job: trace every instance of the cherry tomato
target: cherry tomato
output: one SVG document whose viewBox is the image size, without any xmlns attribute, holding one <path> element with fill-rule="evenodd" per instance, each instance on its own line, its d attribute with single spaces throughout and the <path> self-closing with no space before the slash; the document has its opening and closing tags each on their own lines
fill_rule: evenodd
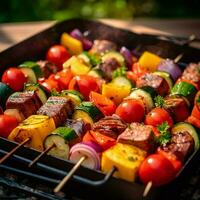
<svg viewBox="0 0 200 200">
<path fill-rule="evenodd" d="M 162 108 L 156 107 L 158 108 L 155 108 L 149 112 L 146 116 L 145 120 L 145 124 L 155 126 L 161 125 L 163 122 L 167 121 L 169 126 L 172 127 L 173 125 L 173 120 L 169 113 L 164 109 Z"/>
<path fill-rule="evenodd" d="M 65 90 L 69 88 L 68 87 L 70 81 L 73 77 L 73 75 L 70 69 L 65 69 L 61 71 L 56 73 L 54 77 L 54 80 L 56 80 L 61 90 Z"/>
<path fill-rule="evenodd" d="M 15 117 L 3 114 L 4 115 L 0 115 L 0 136 L 3 137 L 7 138 L 8 136 L 11 132 L 18 124 L 18 122 L 16 118 Z"/>
<path fill-rule="evenodd" d="M 91 91 L 93 91 L 98 92 L 100 89 L 96 78 L 93 77 L 88 75 L 79 75 L 74 77 L 73 77 L 70 82 L 69 85 L 68 89 L 72 90 L 76 90 L 80 92 L 84 97 L 87 101 L 89 99 L 89 95 Z"/>
<path fill-rule="evenodd" d="M 62 69 L 62 66 L 64 62 L 70 58 L 70 55 L 66 49 L 61 45 L 55 45 L 51 47 L 50 47 L 47 52 L 46 59 L 53 63 L 58 67 L 58 71 Z"/>
<path fill-rule="evenodd" d="M 10 68 L 4 72 L 2 78 L 2 82 L 3 82 L 9 86 L 15 91 L 19 91 L 23 89 L 24 85 L 25 81 L 26 83 L 26 78 L 22 71 L 20 69 L 16 68 Z"/>
<path fill-rule="evenodd" d="M 139 172 L 139 176 L 141 181 L 145 184 L 146 184 L 151 181 L 154 186 L 159 186 L 165 184 L 169 182 L 174 179 L 176 174 L 172 164 L 168 159 L 163 156 L 159 154 L 152 154 L 145 159 L 140 167 Z"/>
<path fill-rule="evenodd" d="M 89 98 L 92 103 L 106 116 L 108 116 L 112 115 L 115 111 L 116 110 L 116 106 L 113 101 L 106 97 L 98 93 L 92 91 L 90 94 Z"/>
<path fill-rule="evenodd" d="M 132 99 L 130 99 L 122 102 L 117 108 L 115 113 L 126 122 L 130 123 L 133 122 L 142 122 L 144 118 L 145 113 L 145 109 L 143 104 L 140 101 Z"/>
</svg>

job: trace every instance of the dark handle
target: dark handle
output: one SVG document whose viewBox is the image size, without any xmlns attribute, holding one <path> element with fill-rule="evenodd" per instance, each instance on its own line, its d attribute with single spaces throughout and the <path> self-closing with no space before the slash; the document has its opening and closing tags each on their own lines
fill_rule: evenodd
<svg viewBox="0 0 200 200">
<path fill-rule="evenodd" d="M 87 178 L 82 177 L 77 175 L 73 175 L 73 179 L 78 182 L 84 184 L 94 187 L 98 187 L 103 185 L 107 183 L 117 169 L 116 168 L 112 168 L 104 177 L 103 179 L 94 181 Z M 18 174 L 21 174 L 48 182 L 50 182 L 54 184 L 58 184 L 59 182 L 59 180 L 54 179 L 39 175 L 31 173 L 31 172 L 21 170 L 6 166 L 7 165 L 0 165 L 0 168 L 3 168 L 11 171 Z M 44 172 L 48 171 L 49 173 L 54 174 L 58 176 L 63 177 L 67 175 L 67 174 L 65 171 L 57 169 L 53 167 L 48 166 L 39 162 L 34 166 L 37 168 L 44 171 Z M 31 162 L 31 160 L 17 155 L 14 155 L 10 158 L 12 159 L 19 162 L 24 164 L 28 166 Z M 0 149 L 0 154 L 1 154 L 5 155 L 7 152 L 3 150 Z"/>
</svg>

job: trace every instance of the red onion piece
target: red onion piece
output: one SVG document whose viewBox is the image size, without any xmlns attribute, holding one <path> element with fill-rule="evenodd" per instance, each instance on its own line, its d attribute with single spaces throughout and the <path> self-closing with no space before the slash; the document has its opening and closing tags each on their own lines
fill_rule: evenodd
<svg viewBox="0 0 200 200">
<path fill-rule="evenodd" d="M 159 64 L 157 69 L 161 71 L 164 71 L 169 73 L 175 82 L 180 76 L 181 76 L 182 72 L 180 68 L 174 61 L 169 59 L 164 59 L 166 60 L 161 61 L 161 63 Z"/>
<path fill-rule="evenodd" d="M 133 62 L 132 55 L 130 50 L 123 46 L 122 48 L 121 46 L 120 52 L 123 56 L 128 67 L 131 68 L 133 64 Z"/>
<path fill-rule="evenodd" d="M 82 41 L 84 37 L 80 30 L 79 29 L 75 29 L 71 31 L 70 34 L 71 36 L 81 41 Z"/>
<path fill-rule="evenodd" d="M 103 151 L 102 147 L 98 144 L 94 142 L 90 141 L 86 141 L 88 142 L 82 142 L 82 144 L 85 144 L 89 146 L 94 149 L 97 153 L 101 153 Z"/>
<path fill-rule="evenodd" d="M 99 169 L 100 167 L 100 158 L 97 152 L 90 146 L 86 144 L 82 143 L 78 143 L 71 148 L 70 153 L 69 159 L 73 162 L 75 162 L 75 163 L 79 161 L 81 157 L 85 156 L 87 157 L 85 161 L 84 161 L 82 165 L 89 168 L 94 169 Z"/>
<path fill-rule="evenodd" d="M 84 50 L 90 50 L 92 48 L 93 44 L 91 41 L 85 38 L 83 38 L 82 42 Z"/>
</svg>

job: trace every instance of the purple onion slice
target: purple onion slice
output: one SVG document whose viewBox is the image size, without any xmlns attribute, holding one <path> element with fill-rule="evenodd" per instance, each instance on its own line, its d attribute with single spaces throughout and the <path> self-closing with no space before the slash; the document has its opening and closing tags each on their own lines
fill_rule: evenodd
<svg viewBox="0 0 200 200">
<path fill-rule="evenodd" d="M 86 144 L 82 143 L 78 143 L 71 148 L 70 153 L 69 159 L 73 162 L 76 163 L 84 156 L 86 156 L 87 157 L 83 163 L 81 164 L 84 166 L 92 169 L 96 169 L 96 170 L 100 168 L 100 158 L 97 152 L 90 146 Z"/>
<path fill-rule="evenodd" d="M 132 55 L 130 50 L 123 46 L 122 48 L 121 46 L 120 52 L 123 56 L 128 67 L 131 68 L 133 64 L 133 62 Z"/>
<path fill-rule="evenodd" d="M 169 59 L 164 59 L 166 60 L 161 61 L 161 63 L 159 64 L 157 69 L 161 71 L 164 71 L 169 73 L 175 82 L 180 76 L 181 76 L 182 72 L 180 68 L 174 61 Z"/>
</svg>

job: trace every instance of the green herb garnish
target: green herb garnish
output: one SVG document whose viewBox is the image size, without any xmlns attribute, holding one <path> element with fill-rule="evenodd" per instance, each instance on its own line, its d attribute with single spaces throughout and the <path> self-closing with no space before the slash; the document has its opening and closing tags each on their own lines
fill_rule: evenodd
<svg viewBox="0 0 200 200">
<path fill-rule="evenodd" d="M 164 106 L 165 102 L 164 98 L 161 96 L 159 95 L 154 98 L 156 108 L 157 107 L 161 107 L 162 108 Z"/>
<path fill-rule="evenodd" d="M 92 66 L 95 66 L 101 63 L 101 62 L 100 58 L 96 55 L 91 55 L 87 52 L 84 51 L 83 54 L 87 56 L 89 59 Z"/>
<path fill-rule="evenodd" d="M 126 75 L 127 68 L 124 66 L 117 68 L 114 72 L 113 70 L 112 77 L 113 79 L 117 77 L 123 76 L 127 76 Z"/>
<path fill-rule="evenodd" d="M 161 145 L 165 145 L 170 142 L 171 138 L 171 135 L 169 129 L 170 127 L 167 121 L 164 122 L 160 125 L 157 126 L 157 130 L 158 130 L 160 134 L 157 138 L 156 136 L 156 142 Z"/>
<path fill-rule="evenodd" d="M 61 96 L 60 93 L 58 93 L 54 88 L 51 92 L 51 96 Z"/>
</svg>

